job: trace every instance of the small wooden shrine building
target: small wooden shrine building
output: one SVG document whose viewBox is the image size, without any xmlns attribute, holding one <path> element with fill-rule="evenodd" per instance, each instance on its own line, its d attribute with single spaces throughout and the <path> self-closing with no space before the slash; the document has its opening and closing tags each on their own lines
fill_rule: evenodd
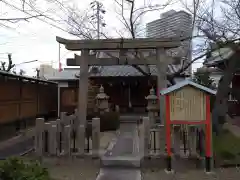
<svg viewBox="0 0 240 180">
<path fill-rule="evenodd" d="M 116 65 L 114 66 L 104 66 L 92 67 L 92 71 L 89 80 L 89 88 L 88 105 L 91 106 L 94 102 L 95 97 L 99 90 L 100 85 L 103 85 L 104 89 L 106 93 L 110 98 L 110 104 L 119 106 L 121 112 L 145 112 L 147 106 L 147 102 L 145 98 L 149 94 L 149 90 L 154 87 L 156 93 L 157 73 L 157 68 L 153 65 L 149 66 L 152 76 L 150 77 L 145 76 L 131 66 L 127 65 Z M 77 105 L 78 95 L 78 80 L 79 68 L 64 68 L 63 71 L 58 72 L 53 76 L 46 77 L 48 80 L 58 82 L 59 86 L 60 100 L 59 109 L 60 107 L 60 112 L 71 112 L 75 109 Z M 188 75 L 183 73 L 181 76 L 174 78 L 175 82 L 179 82 L 185 79 Z M 168 71 L 173 71 L 171 66 Z M 170 82 L 168 82 L 168 86 L 171 86 Z M 174 69 L 175 72 L 178 69 Z"/>
</svg>

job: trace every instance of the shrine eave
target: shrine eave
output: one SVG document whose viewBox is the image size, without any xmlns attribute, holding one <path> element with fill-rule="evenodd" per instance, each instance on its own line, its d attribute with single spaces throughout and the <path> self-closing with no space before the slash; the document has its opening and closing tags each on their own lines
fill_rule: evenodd
<svg viewBox="0 0 240 180">
<path fill-rule="evenodd" d="M 66 49 L 75 51 L 84 50 L 84 49 L 89 50 L 106 50 L 127 49 L 147 49 L 166 48 L 176 48 L 180 46 L 181 44 L 181 39 L 179 38 L 149 38 L 129 39 L 114 39 L 86 40 L 71 40 L 62 38 L 57 36 L 56 39 L 57 42 L 65 45 Z"/>
<path fill-rule="evenodd" d="M 174 85 L 169 87 L 170 88 L 165 89 L 161 91 L 160 92 L 161 95 L 165 95 L 177 90 L 185 86 L 188 86 L 189 85 L 203 91 L 212 95 L 216 95 L 216 91 L 209 88 L 196 83 L 190 80 L 187 79 Z"/>
</svg>

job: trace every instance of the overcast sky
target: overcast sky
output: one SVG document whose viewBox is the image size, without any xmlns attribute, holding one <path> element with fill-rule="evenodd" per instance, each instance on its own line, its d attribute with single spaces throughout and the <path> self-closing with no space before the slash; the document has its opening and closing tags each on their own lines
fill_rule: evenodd
<svg viewBox="0 0 240 180">
<path fill-rule="evenodd" d="M 48 24 L 36 19 L 32 19 L 27 22 L 24 21 L 16 23 L 12 23 L 0 21 L 0 55 L 1 61 L 7 60 L 7 53 L 12 53 L 12 57 L 15 64 L 17 64 L 17 70 L 22 69 L 26 71 L 30 75 L 35 75 L 35 69 L 41 64 L 52 64 L 56 69 L 58 66 L 58 44 L 55 39 L 59 36 L 73 39 L 74 37 L 62 30 L 67 30 L 67 27 L 63 24 L 57 23 L 45 18 L 40 18 L 49 23 L 54 24 L 63 29 L 56 28 Z M 27 14 L 20 11 L 22 7 L 21 0 L 4 0 L 0 2 L 0 6 L 1 18 L 24 17 L 28 16 Z M 106 22 L 108 31 L 114 32 L 114 29 L 120 29 L 121 25 L 116 16 L 113 0 L 100 0 L 104 5 L 106 12 L 104 17 Z M 54 5 L 55 0 L 32 0 L 35 4 L 36 9 L 42 11 L 52 9 L 51 13 L 47 14 L 54 18 L 66 18 L 66 14 Z M 69 0 L 62 3 L 71 5 L 79 1 L 78 6 L 82 11 L 88 8 L 91 0 L 79 0 L 75 2 L 73 0 Z M 144 25 L 149 22 L 158 19 L 160 16 L 160 12 L 150 12 L 142 20 Z M 65 50 L 64 46 L 61 46 L 61 62 L 64 66 L 67 57 L 72 57 L 73 54 Z M 185 9 L 178 3 L 164 9 L 162 12 L 172 9 L 177 10 Z M 25 4 L 26 13 L 35 14 L 37 12 L 29 11 L 28 4 Z M 26 64 L 20 64 L 31 60 L 39 60 L 37 62 Z M 194 63 L 193 68 L 199 67 L 201 63 Z M 158 3 L 161 1 L 152 0 L 152 2 L 156 1 Z M 143 3 L 143 1 L 139 0 L 136 1 Z M 145 0 L 146 4 L 150 0 Z M 4 26 L 12 27 L 11 29 Z"/>
</svg>

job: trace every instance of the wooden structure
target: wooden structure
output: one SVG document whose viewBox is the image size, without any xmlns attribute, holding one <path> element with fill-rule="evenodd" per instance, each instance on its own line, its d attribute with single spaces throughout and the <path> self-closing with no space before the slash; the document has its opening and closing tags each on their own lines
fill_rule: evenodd
<svg viewBox="0 0 240 180">
<path fill-rule="evenodd" d="M 69 40 L 58 37 L 55 39 L 60 43 L 65 45 L 66 49 L 74 51 L 81 51 L 81 56 L 75 55 L 74 60 L 68 60 L 67 65 L 73 61 L 75 62 L 70 64 L 73 65 L 80 66 L 81 69 L 79 79 L 78 107 L 78 124 L 83 127 L 86 125 L 87 107 L 88 83 L 89 73 L 88 71 L 89 65 L 100 65 L 105 66 L 110 65 L 143 65 L 156 64 L 158 71 L 158 88 L 166 88 L 167 86 L 166 76 L 168 64 L 172 62 L 171 60 L 172 58 L 167 56 L 165 52 L 166 49 L 180 47 L 181 43 L 180 39 L 174 38 L 170 38 L 154 39 L 150 38 L 138 39 L 118 39 L 84 40 Z M 156 55 L 152 57 L 148 57 L 143 59 L 129 58 L 127 55 L 128 50 L 134 50 L 137 49 L 152 49 L 156 50 Z M 90 55 L 90 50 L 119 50 L 119 58 L 114 58 L 107 59 L 97 58 L 95 54 L 94 56 Z M 80 149 L 84 149 L 84 142 L 80 142 Z M 159 107 L 162 108 L 162 113 L 164 108 L 164 104 Z M 162 102 L 160 99 L 160 103 L 164 103 L 164 100 Z M 84 132 L 80 134 L 85 134 Z M 164 116 L 164 113 L 161 115 Z M 85 128 L 82 129 L 85 130 Z"/>
<path fill-rule="evenodd" d="M 57 110 L 57 101 L 56 96 L 57 84 L 55 83 L 43 80 L 11 74 L 3 71 L 0 71 L 0 124 L 1 138 L 9 136 L 14 135 L 19 129 L 24 128 L 29 125 L 34 125 L 36 116 L 41 115 L 45 115 L 49 113 Z"/>
<path fill-rule="evenodd" d="M 89 76 L 88 103 L 87 105 L 89 113 L 96 105 L 95 98 L 98 92 L 101 85 L 103 85 L 105 92 L 109 95 L 110 99 L 109 98 L 110 107 L 114 107 L 114 105 L 118 105 L 120 108 L 120 112 L 124 113 L 127 112 L 142 113 L 146 112 L 147 102 L 145 98 L 149 93 L 149 89 L 154 88 L 156 93 L 157 82 L 157 78 L 154 73 L 151 77 L 141 76 L 130 76 L 128 71 L 126 72 L 121 72 L 116 75 L 114 74 L 111 76 L 105 76 L 104 72 L 97 74 L 97 76 Z M 75 77 L 71 79 L 71 75 L 68 75 L 69 79 L 52 79 L 50 76 L 49 80 L 53 81 L 58 82 L 60 95 L 60 102 L 59 106 L 60 112 L 67 112 L 72 113 L 77 108 L 78 92 L 78 79 Z M 80 70 L 70 70 L 66 69 L 67 73 L 65 72 L 59 72 L 58 74 L 64 73 L 68 74 L 72 73 L 68 71 L 74 71 L 73 74 Z M 181 81 L 185 77 L 180 77 L 176 79 Z M 134 72 L 131 73 L 134 74 Z M 138 90 L 141 89 L 141 91 Z"/>
<path fill-rule="evenodd" d="M 206 136 L 206 150 L 205 148 L 206 154 L 206 171 L 209 172 L 210 170 L 210 159 L 212 156 L 212 148 L 211 133 L 212 133 L 210 109 L 210 99 L 209 95 L 215 95 L 217 91 L 214 91 L 201 85 L 195 83 L 189 80 L 186 80 L 182 82 L 161 91 L 161 95 L 165 95 L 166 101 L 166 136 L 168 160 L 168 170 L 171 170 L 171 126 L 176 124 L 199 125 L 205 125 L 206 129 L 205 128 Z"/>
</svg>

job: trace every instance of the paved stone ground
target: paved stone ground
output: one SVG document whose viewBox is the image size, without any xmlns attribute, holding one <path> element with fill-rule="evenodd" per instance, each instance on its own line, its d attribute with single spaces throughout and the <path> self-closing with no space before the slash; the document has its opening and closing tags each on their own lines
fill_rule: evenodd
<svg viewBox="0 0 240 180">
<path fill-rule="evenodd" d="M 212 174 L 207 174 L 202 170 L 187 170 L 182 172 L 178 172 L 178 171 L 172 174 L 167 174 L 164 170 L 160 169 L 151 169 L 147 168 L 142 170 L 142 180 L 160 180 L 158 179 L 167 180 L 235 180 L 240 179 L 240 170 L 237 168 L 217 169 L 214 170 Z"/>
<path fill-rule="evenodd" d="M 33 148 L 34 141 L 33 138 L 34 132 L 34 128 L 30 128 L 32 129 L 26 129 L 22 134 L 9 139 L 4 141 L 0 142 L 0 159 L 4 159 L 10 156 L 16 156 L 27 152 Z"/>
<path fill-rule="evenodd" d="M 112 166 L 115 166 L 114 162 L 113 164 L 112 162 L 111 167 L 106 167 L 102 168 L 97 178 L 97 180 L 140 180 L 141 178 L 141 173 L 139 169 L 133 169 L 124 167 L 125 162 L 123 161 L 131 161 L 131 157 L 135 157 L 135 152 L 134 143 L 136 136 L 136 125 L 134 124 L 122 124 L 120 128 L 120 135 L 117 140 L 116 143 L 111 150 L 109 150 L 104 156 L 102 156 L 107 158 L 111 157 L 111 159 L 107 161 L 117 162 L 116 163 L 116 165 L 120 165 L 119 164 L 119 160 L 122 164 L 122 166 L 113 168 Z M 103 162 L 103 157 L 102 159 Z"/>
<path fill-rule="evenodd" d="M 30 138 L 12 145 L 7 147 L 0 150 L 0 159 L 5 159 L 10 156 L 17 156 L 22 154 L 28 151 L 33 148 L 34 140 L 31 138 Z"/>
<path fill-rule="evenodd" d="M 98 176 L 96 180 L 141 180 L 141 174 L 140 170 L 136 169 L 114 169 L 108 168 L 110 169 L 105 168 L 107 169 L 101 169 Z"/>
<path fill-rule="evenodd" d="M 42 163 L 44 167 L 46 167 L 49 171 L 50 175 L 53 180 L 95 180 L 99 172 L 100 167 L 100 163 L 99 160 L 90 158 L 91 157 L 87 157 L 83 159 L 66 159 L 62 158 L 58 159 L 48 158 L 43 159 Z"/>
<path fill-rule="evenodd" d="M 109 157 L 110 156 L 118 156 L 131 155 L 133 152 L 133 141 L 134 131 L 135 125 L 131 124 L 123 124 L 122 126 L 121 124 L 120 131 L 121 135 L 118 138 L 116 143 L 113 148 L 104 155 L 105 156 Z"/>
<path fill-rule="evenodd" d="M 100 159 L 92 159 L 91 156 L 87 156 L 82 159 L 83 158 L 77 158 L 71 157 L 72 158 L 63 157 L 59 158 L 53 157 L 46 157 L 42 158 L 42 165 L 47 168 L 49 172 L 52 179 L 55 180 L 95 180 L 98 175 L 100 168 Z M 102 132 L 101 134 L 100 145 L 100 149 L 103 153 L 106 152 L 106 147 L 107 149 L 109 142 L 113 141 L 111 140 L 116 137 L 116 132 L 114 131 L 111 131 L 107 132 Z M 23 158 L 30 159 L 40 159 L 35 156 L 34 152 L 25 155 Z"/>
</svg>

